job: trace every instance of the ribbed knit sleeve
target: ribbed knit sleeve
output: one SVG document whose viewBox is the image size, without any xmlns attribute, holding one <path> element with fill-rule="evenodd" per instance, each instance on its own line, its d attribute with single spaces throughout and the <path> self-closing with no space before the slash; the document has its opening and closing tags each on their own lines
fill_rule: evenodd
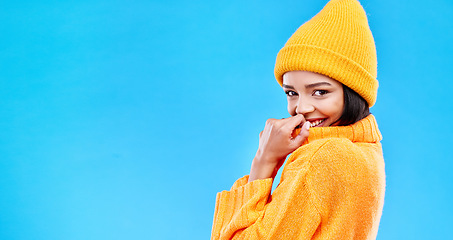
<svg viewBox="0 0 453 240">
<path fill-rule="evenodd" d="M 248 184 L 248 175 L 236 181 L 230 191 L 223 191 L 217 194 L 212 235 L 212 239 L 219 239 L 220 235 L 225 236 L 232 236 L 237 230 L 245 228 L 253 224 L 262 214 L 271 192 L 272 186 L 272 179 L 266 179 L 253 181 Z"/>
<path fill-rule="evenodd" d="M 281 183 L 271 196 L 272 183 L 272 179 L 256 180 L 246 184 L 247 176 L 236 181 L 231 190 L 218 193 L 216 203 L 211 239 L 310 239 L 315 232 L 320 222 L 320 216 L 312 202 L 313 195 L 311 194 L 305 181 L 306 170 L 291 173 L 290 180 Z"/>
</svg>

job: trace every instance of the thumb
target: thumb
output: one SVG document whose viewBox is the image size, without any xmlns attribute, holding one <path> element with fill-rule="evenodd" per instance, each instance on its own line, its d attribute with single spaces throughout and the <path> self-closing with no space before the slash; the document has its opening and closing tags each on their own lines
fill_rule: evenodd
<svg viewBox="0 0 453 240">
<path fill-rule="evenodd" d="M 300 132 L 293 140 L 294 144 L 298 145 L 298 146 L 302 145 L 303 142 L 308 138 L 309 134 L 310 122 L 306 121 L 303 125 Z"/>
</svg>

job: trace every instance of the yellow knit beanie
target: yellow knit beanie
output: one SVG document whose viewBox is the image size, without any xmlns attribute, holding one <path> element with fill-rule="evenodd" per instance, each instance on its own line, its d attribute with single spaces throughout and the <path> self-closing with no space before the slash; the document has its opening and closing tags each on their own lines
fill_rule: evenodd
<svg viewBox="0 0 453 240">
<path fill-rule="evenodd" d="M 377 75 L 377 62 L 375 45 L 373 37 L 369 27 L 365 11 L 357 0 L 331 0 L 321 11 L 310 20 L 302 25 L 297 30 L 278 53 L 274 72 L 276 78 L 280 85 L 282 85 L 283 79 L 283 74 L 290 71 L 307 71 L 319 73 L 335 79 L 355 91 L 367 101 L 370 107 L 373 106 L 376 100 L 378 86 Z"/>
</svg>

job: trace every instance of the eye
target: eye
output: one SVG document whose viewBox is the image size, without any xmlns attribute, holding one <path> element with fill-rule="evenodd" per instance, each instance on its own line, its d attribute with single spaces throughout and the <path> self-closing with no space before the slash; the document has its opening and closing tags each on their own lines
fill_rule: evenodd
<svg viewBox="0 0 453 240">
<path fill-rule="evenodd" d="M 286 91 L 285 92 L 288 97 L 296 96 L 298 94 L 294 91 L 288 90 Z"/>
<path fill-rule="evenodd" d="M 326 90 L 316 90 L 313 92 L 313 96 L 322 96 L 328 93 L 328 91 Z"/>
</svg>

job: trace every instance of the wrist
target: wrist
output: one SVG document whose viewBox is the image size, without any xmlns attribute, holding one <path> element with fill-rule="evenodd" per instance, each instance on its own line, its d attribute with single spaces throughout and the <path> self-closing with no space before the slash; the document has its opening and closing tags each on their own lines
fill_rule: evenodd
<svg viewBox="0 0 453 240">
<path fill-rule="evenodd" d="M 253 160 L 253 162 L 257 162 L 255 163 L 265 166 L 277 166 L 278 164 L 282 159 L 283 158 L 278 157 L 268 153 L 263 153 L 259 148 Z"/>
<path fill-rule="evenodd" d="M 269 161 L 269 159 L 261 158 L 256 156 L 253 160 L 249 177 L 249 182 L 259 179 L 273 178 L 275 176 L 276 168 L 278 164 L 278 162 Z"/>
</svg>

